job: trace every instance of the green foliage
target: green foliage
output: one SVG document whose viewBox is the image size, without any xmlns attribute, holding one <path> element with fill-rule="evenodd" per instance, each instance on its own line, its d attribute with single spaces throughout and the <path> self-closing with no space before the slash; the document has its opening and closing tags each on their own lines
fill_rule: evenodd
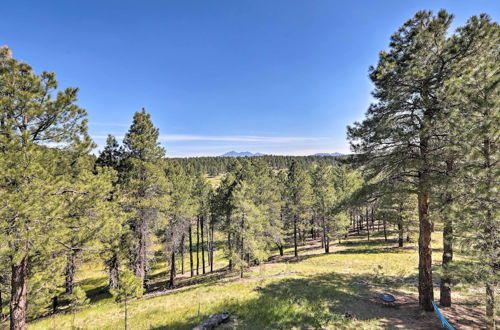
<svg viewBox="0 0 500 330">
<path fill-rule="evenodd" d="M 73 293 L 69 295 L 70 306 L 71 310 L 76 311 L 82 308 L 89 303 L 89 299 L 86 294 L 86 292 L 80 287 L 78 286 L 74 288 Z"/>
<path fill-rule="evenodd" d="M 111 291 L 116 301 L 122 301 L 128 298 L 138 298 L 142 296 L 144 291 L 141 279 L 136 277 L 132 271 L 128 270 L 124 270 L 120 275 L 120 278 L 118 282 L 118 287 Z"/>
</svg>

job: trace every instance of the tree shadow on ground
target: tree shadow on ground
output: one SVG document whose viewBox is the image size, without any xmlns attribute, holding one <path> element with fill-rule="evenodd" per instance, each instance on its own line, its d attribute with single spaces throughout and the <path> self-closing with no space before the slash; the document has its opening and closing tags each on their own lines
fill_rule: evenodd
<svg viewBox="0 0 500 330">
<path fill-rule="evenodd" d="M 441 329 L 440 321 L 435 313 L 423 313 L 419 311 L 417 295 L 386 287 L 374 287 L 369 285 L 374 277 L 368 276 L 352 276 L 335 273 L 328 273 L 300 278 L 289 278 L 271 282 L 267 285 L 255 289 L 259 294 L 257 298 L 240 302 L 236 300 L 229 300 L 214 309 L 217 313 L 228 312 L 238 320 L 237 329 L 272 329 L 311 328 L 315 329 L 326 328 L 334 329 L 343 328 L 351 329 L 359 328 L 363 325 L 358 321 L 365 321 L 389 329 Z M 483 325 L 481 321 L 482 314 L 476 309 L 461 305 L 442 311 L 457 328 L 479 328 Z M 155 329 L 190 329 L 210 315 L 201 315 L 197 317 L 189 318 L 182 322 L 158 327 Z M 383 292 L 390 293 L 396 297 L 397 301 L 394 307 L 385 306 L 378 298 L 378 294 Z"/>
</svg>

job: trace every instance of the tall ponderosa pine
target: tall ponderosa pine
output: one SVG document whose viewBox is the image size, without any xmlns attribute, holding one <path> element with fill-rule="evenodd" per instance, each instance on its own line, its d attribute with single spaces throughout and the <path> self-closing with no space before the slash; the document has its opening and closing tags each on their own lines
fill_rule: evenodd
<svg viewBox="0 0 500 330">
<path fill-rule="evenodd" d="M 330 223 L 331 221 L 330 214 L 333 210 L 336 196 L 335 193 L 335 188 L 333 184 L 333 172 L 331 167 L 323 163 L 314 167 L 311 172 L 312 182 L 313 203 L 312 208 L 316 222 L 319 222 L 322 232 L 322 237 L 325 253 L 329 253 L 330 249 L 330 234 L 329 230 L 331 226 Z"/>
<path fill-rule="evenodd" d="M 78 260 L 83 253 L 96 253 L 100 237 L 107 234 L 103 229 L 107 228 L 117 215 L 113 206 L 109 201 L 112 196 L 115 170 L 107 168 L 101 168 L 94 174 L 93 158 L 87 155 L 81 156 L 75 153 L 75 158 L 71 157 L 64 165 L 69 171 L 66 179 L 67 185 L 67 191 L 64 197 L 64 208 L 65 212 L 63 219 L 66 230 L 66 235 L 60 242 L 66 249 L 67 262 L 65 269 L 65 289 L 66 293 L 72 294 L 75 284 L 74 280 L 77 270 Z"/>
<path fill-rule="evenodd" d="M 61 269 L 53 263 L 60 258 L 54 258 L 55 252 L 62 248 L 56 241 L 64 239 L 65 231 L 63 201 L 68 191 L 64 171 L 60 171 L 59 164 L 65 162 L 65 157 L 76 149 L 80 149 L 79 145 L 88 143 L 85 111 L 75 105 L 78 89 L 73 87 L 57 92 L 57 82 L 54 73 L 44 72 L 39 75 L 35 74 L 30 66 L 11 57 L 11 51 L 6 47 L 1 47 L 0 52 L 0 197 L 2 204 L 0 211 L 0 250 L 7 254 L 11 271 L 10 322 L 11 329 L 26 329 L 28 288 L 33 287 L 34 283 L 28 284 L 29 276 L 43 270 L 35 264 L 43 264 L 43 268 L 47 273 L 43 284 L 46 289 L 54 281 L 51 277 L 61 273 Z"/>
<path fill-rule="evenodd" d="M 99 167 L 106 168 L 110 168 L 116 170 L 116 177 L 113 183 L 113 190 L 111 195 L 108 200 L 109 207 L 113 209 L 113 221 L 107 223 L 108 226 L 104 228 L 103 233 L 100 237 L 101 249 L 100 255 L 103 259 L 108 270 L 109 286 L 110 290 L 116 289 L 118 285 L 120 272 L 120 267 L 128 255 L 124 251 L 130 250 L 129 244 L 131 236 L 131 232 L 126 222 L 126 216 L 121 206 L 123 199 L 121 184 L 124 178 L 124 154 L 123 149 L 119 144 L 114 136 L 108 135 L 104 149 L 99 155 L 95 163 L 96 167 L 96 171 L 99 171 Z"/>
<path fill-rule="evenodd" d="M 287 197 L 286 208 L 287 219 L 292 228 L 293 232 L 294 255 L 298 258 L 298 239 L 299 231 L 303 229 L 305 219 L 310 215 L 310 207 L 312 203 L 311 192 L 310 177 L 306 171 L 300 168 L 296 162 L 293 161 L 288 173 L 286 193 Z"/>
<path fill-rule="evenodd" d="M 451 142 L 463 156 L 452 184 L 453 188 L 461 194 L 456 196 L 455 213 L 459 235 L 464 247 L 473 255 L 478 262 L 475 266 L 474 274 L 479 282 L 485 284 L 487 328 L 495 330 L 498 306 L 495 295 L 498 288 L 498 273 L 500 269 L 500 225 L 498 180 L 499 176 L 499 165 L 500 99 L 500 54 L 498 48 L 500 41 L 500 26 L 486 15 L 470 18 L 465 27 L 459 28 L 455 42 L 458 49 L 466 49 L 470 55 L 453 65 L 454 77 L 447 82 L 445 91 L 451 112 L 450 119 L 452 126 L 461 128 L 452 131 Z"/>
<path fill-rule="evenodd" d="M 433 184 L 433 176 L 438 167 L 435 158 L 443 148 L 442 141 L 443 132 L 439 130 L 436 120 L 440 112 L 445 111 L 442 100 L 438 95 L 450 73 L 450 67 L 457 58 L 457 54 L 451 52 L 447 35 L 453 17 L 442 10 L 435 17 L 431 12 L 421 11 L 408 21 L 392 36 L 389 51 L 380 53 L 378 66 L 371 69 L 370 77 L 376 87 L 373 93 L 378 102 L 371 105 L 364 121 L 348 128 L 348 133 L 353 150 L 364 155 L 371 168 L 384 173 L 391 179 L 403 178 L 413 185 L 413 189 L 418 197 L 419 221 L 420 226 L 419 237 L 419 303 L 422 309 L 429 311 L 433 310 L 432 302 L 434 298 L 432 276 L 432 261 L 431 234 L 433 226 L 429 211 L 429 198 Z"/>
<path fill-rule="evenodd" d="M 168 164 L 165 170 L 166 176 L 168 177 L 170 185 L 169 192 L 169 202 L 166 221 L 164 228 L 164 236 L 165 250 L 169 260 L 170 276 L 169 286 L 173 287 L 176 274 L 176 255 L 179 250 L 184 254 L 185 236 L 188 231 L 196 212 L 195 208 L 196 204 L 193 197 L 194 181 L 182 167 L 176 164 Z"/>
<path fill-rule="evenodd" d="M 123 141 L 125 148 L 125 175 L 123 186 L 127 205 L 126 209 L 131 213 L 130 226 L 135 236 L 135 244 L 131 252 L 131 263 L 135 275 L 143 281 L 145 281 L 149 265 L 149 249 L 151 242 L 151 229 L 163 210 L 167 207 L 166 196 L 167 183 L 160 161 L 165 156 L 165 151 L 158 141 L 160 131 L 154 127 L 149 114 L 144 109 L 134 114 L 133 122 Z"/>
</svg>

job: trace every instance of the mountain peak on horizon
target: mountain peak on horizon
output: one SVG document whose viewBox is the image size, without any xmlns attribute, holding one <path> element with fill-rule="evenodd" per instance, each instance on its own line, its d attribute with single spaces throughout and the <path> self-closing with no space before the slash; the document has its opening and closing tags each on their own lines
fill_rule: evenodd
<svg viewBox="0 0 500 330">
<path fill-rule="evenodd" d="M 332 153 L 317 153 L 312 156 L 343 156 L 344 154 L 336 152 Z"/>
<path fill-rule="evenodd" d="M 219 157 L 246 157 L 259 156 L 263 156 L 264 154 L 258 152 L 254 153 L 248 151 L 242 152 L 237 152 L 233 150 L 225 153 Z"/>
</svg>

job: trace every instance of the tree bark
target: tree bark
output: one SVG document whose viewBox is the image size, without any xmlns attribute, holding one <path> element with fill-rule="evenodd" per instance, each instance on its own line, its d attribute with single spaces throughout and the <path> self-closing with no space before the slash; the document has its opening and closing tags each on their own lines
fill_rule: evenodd
<svg viewBox="0 0 500 330">
<path fill-rule="evenodd" d="M 366 221 L 367 237 L 368 241 L 370 241 L 370 229 L 369 220 L 368 207 L 366 207 L 365 212 Z"/>
<path fill-rule="evenodd" d="M 12 263 L 11 270 L 11 287 L 10 310 L 10 330 L 22 330 L 26 329 L 26 319 L 27 297 L 28 262 L 28 256 L 24 256 L 20 261 Z"/>
<path fill-rule="evenodd" d="M 297 238 L 297 217 L 295 216 L 293 217 L 294 233 L 294 253 L 295 257 L 298 257 L 298 253 Z"/>
<path fill-rule="evenodd" d="M 419 306 L 426 311 L 432 311 L 434 310 L 432 302 L 434 300 L 432 274 L 432 259 L 431 238 L 432 224 L 429 217 L 429 195 L 425 192 L 419 192 L 418 197 L 419 225 Z"/>
<path fill-rule="evenodd" d="M 112 255 L 111 257 L 108 261 L 109 283 L 109 288 L 114 289 L 118 287 L 119 273 L 119 264 L 118 257 L 115 251 Z"/>
<path fill-rule="evenodd" d="M 387 241 L 387 236 L 386 221 L 384 217 L 383 219 L 383 225 L 384 239 L 386 243 Z"/>
<path fill-rule="evenodd" d="M 175 257 L 175 252 L 176 251 L 172 250 L 171 255 L 171 261 L 170 278 L 169 287 L 172 288 L 174 287 L 175 283 L 176 270 Z"/>
<path fill-rule="evenodd" d="M 55 314 L 57 312 L 58 304 L 58 297 L 56 296 L 54 296 L 52 300 L 52 314 Z M 0 307 L 1 305 L 1 300 L 0 302 Z"/>
<path fill-rule="evenodd" d="M 210 253 L 209 255 L 210 259 L 210 272 L 213 272 L 214 264 L 213 266 L 214 258 L 214 224 L 212 223 L 210 227 L 211 228 L 210 243 Z"/>
<path fill-rule="evenodd" d="M 329 242 L 327 230 L 326 223 L 324 215 L 323 214 L 322 219 L 323 233 L 324 249 L 325 253 L 329 253 Z"/>
<path fill-rule="evenodd" d="M 183 232 L 181 239 L 181 274 L 184 274 L 185 272 L 184 266 L 185 260 L 185 235 Z"/>
<path fill-rule="evenodd" d="M 193 261 L 192 246 L 192 226 L 190 222 L 189 227 L 189 247 L 190 265 L 190 276 L 193 277 L 194 275 Z"/>
<path fill-rule="evenodd" d="M 204 216 L 201 216 L 200 220 L 201 234 L 201 239 L 202 263 L 202 273 L 205 274 L 205 253 L 204 234 Z"/>
<path fill-rule="evenodd" d="M 0 289 L 0 322 L 4 321 L 3 320 L 3 315 L 4 317 L 3 310 L 3 301 L 2 292 Z M 1 276 L 0 279 L 1 281 Z"/>
<path fill-rule="evenodd" d="M 231 237 L 231 233 L 228 233 L 228 248 L 230 252 L 231 255 L 232 248 Z M 229 258 L 228 267 L 230 271 L 233 269 L 233 265 L 231 257 Z"/>
<path fill-rule="evenodd" d="M 444 215 L 443 238 L 443 244 L 442 267 L 443 274 L 440 283 L 440 305 L 444 307 L 450 307 L 452 302 L 451 299 L 451 276 L 449 268 L 453 258 L 453 220 L 449 213 Z M 447 210 L 451 205 L 453 201 L 453 197 L 451 192 L 447 192 L 445 196 L 445 209 Z M 451 173 L 453 169 L 453 163 L 450 161 L 447 162 L 447 175 L 451 176 Z"/>
<path fill-rule="evenodd" d="M 146 252 L 147 244 L 147 225 L 145 219 L 135 219 L 139 222 L 134 227 L 134 232 L 137 240 L 135 249 L 134 254 L 134 272 L 135 276 L 140 278 L 143 283 L 146 275 L 147 251 Z"/>
<path fill-rule="evenodd" d="M 485 287 L 486 289 L 486 315 L 487 329 L 490 330 L 495 330 L 496 328 L 496 312 L 495 295 L 494 288 L 490 283 L 486 283 Z"/>
<path fill-rule="evenodd" d="M 68 294 L 72 294 L 75 284 L 74 285 L 74 280 L 76 272 L 76 255 L 77 253 L 75 249 L 74 249 L 70 251 L 70 252 L 67 259 L 67 263 L 65 269 L 65 292 Z"/>
<path fill-rule="evenodd" d="M 200 240 L 199 235 L 200 219 L 201 218 L 197 217 L 197 228 L 196 239 L 197 237 L 196 246 L 196 275 L 199 275 L 199 244 Z"/>
<path fill-rule="evenodd" d="M 404 234 L 403 219 L 402 215 L 403 209 L 403 205 L 402 201 L 399 205 L 399 212 L 397 224 L 398 230 L 398 245 L 399 247 L 403 247 L 404 245 Z"/>
</svg>

